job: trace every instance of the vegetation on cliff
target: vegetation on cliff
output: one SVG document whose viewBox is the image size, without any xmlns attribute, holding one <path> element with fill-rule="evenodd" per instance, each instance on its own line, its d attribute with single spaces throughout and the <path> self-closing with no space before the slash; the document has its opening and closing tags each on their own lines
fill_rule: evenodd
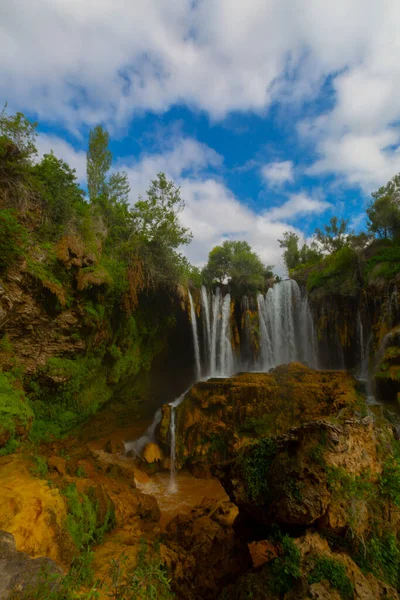
<svg viewBox="0 0 400 600">
<path fill-rule="evenodd" d="M 178 188 L 161 173 L 151 182 L 146 196 L 131 207 L 128 201 L 130 190 L 127 174 L 113 169 L 108 134 L 100 125 L 90 133 L 87 159 L 88 197 L 80 186 L 74 170 L 52 152 L 38 159 L 35 145 L 36 125 L 19 113 L 10 116 L 4 108 L 0 115 L 0 274 L 1 279 L 0 346 L 1 389 L 0 412 L 4 417 L 0 436 L 3 446 L 10 436 L 19 435 L 24 424 L 26 434 L 33 421 L 32 437 L 37 440 L 44 434 L 61 434 L 92 414 L 111 397 L 115 388 L 122 380 L 147 372 L 165 344 L 166 336 L 175 323 L 174 303 L 180 302 L 175 290 L 179 283 L 187 283 L 192 268 L 177 249 L 191 239 L 191 233 L 180 224 L 179 215 L 185 205 Z M 24 340 L 21 336 L 23 329 L 28 330 Z"/>
</svg>

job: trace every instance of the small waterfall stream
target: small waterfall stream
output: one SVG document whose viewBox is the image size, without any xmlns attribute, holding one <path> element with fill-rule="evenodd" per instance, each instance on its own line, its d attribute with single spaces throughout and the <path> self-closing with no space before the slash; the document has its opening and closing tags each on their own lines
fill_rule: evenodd
<svg viewBox="0 0 400 600">
<path fill-rule="evenodd" d="M 170 471 L 170 476 L 169 489 L 168 487 L 170 493 L 177 493 L 176 474 L 176 418 L 175 409 L 180 405 L 184 398 L 188 390 L 185 391 L 185 392 L 171 403 L 170 404 Z"/>
<path fill-rule="evenodd" d="M 191 321 L 193 338 L 195 361 L 195 377 L 196 381 L 200 380 L 201 376 L 201 369 L 200 352 L 199 339 L 198 335 L 196 314 L 192 297 L 190 291 L 188 292 L 190 305 Z"/>
</svg>

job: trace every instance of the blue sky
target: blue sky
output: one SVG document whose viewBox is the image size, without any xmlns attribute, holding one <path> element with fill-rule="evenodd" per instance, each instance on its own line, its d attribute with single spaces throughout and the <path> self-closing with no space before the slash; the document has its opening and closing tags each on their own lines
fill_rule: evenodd
<svg viewBox="0 0 400 600">
<path fill-rule="evenodd" d="M 277 240 L 285 230 L 293 230 L 306 239 L 333 215 L 349 218 L 356 229 L 362 228 L 365 208 L 372 191 L 400 171 L 400 101 L 400 46 L 398 42 L 400 7 L 398 0 L 295 0 L 175 0 L 169 3 L 164 0 L 99 0 L 95 3 L 73 0 L 18 0 L 0 5 L 0 100 L 39 121 L 38 149 L 42 154 L 51 148 L 75 168 L 84 186 L 86 141 L 89 129 L 100 121 L 110 132 L 116 168 L 126 169 L 131 183 L 133 203 L 160 169 L 179 184 L 187 206 L 181 218 L 194 232 L 194 241 L 185 251 L 194 264 L 203 264 L 210 249 L 225 239 L 247 239 L 265 262 L 281 267 L 281 252 Z"/>
</svg>

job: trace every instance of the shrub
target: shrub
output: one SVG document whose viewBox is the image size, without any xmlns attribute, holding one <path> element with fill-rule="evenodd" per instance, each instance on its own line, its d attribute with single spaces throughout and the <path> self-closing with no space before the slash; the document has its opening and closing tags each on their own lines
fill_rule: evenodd
<svg viewBox="0 0 400 600">
<path fill-rule="evenodd" d="M 92 544 L 101 542 L 106 532 L 113 527 L 115 522 L 113 510 L 109 508 L 106 513 L 103 523 L 99 523 L 98 503 L 86 494 L 78 492 L 75 484 L 72 483 L 67 486 L 64 492 L 67 502 L 68 511 L 66 523 L 66 527 L 78 550 L 87 550 Z"/>
<path fill-rule="evenodd" d="M 46 459 L 42 457 L 39 455 L 35 455 L 34 458 L 34 466 L 32 469 L 32 473 L 41 477 L 45 477 L 47 475 L 48 471 L 48 465 Z"/>
<path fill-rule="evenodd" d="M 317 583 L 324 580 L 328 581 L 333 588 L 337 589 L 344 600 L 351 599 L 354 597 L 354 589 L 346 573 L 346 569 L 342 563 L 334 559 L 326 557 L 319 557 L 317 560 L 314 568 L 309 575 L 308 580 L 310 584 Z"/>
<path fill-rule="evenodd" d="M 17 425 L 27 426 L 33 417 L 33 413 L 29 405 L 27 404 L 24 392 L 16 388 L 16 381 L 12 374 L 0 372 L 0 433 L 4 431 L 9 433 L 14 434 Z"/>
<path fill-rule="evenodd" d="M 284 594 L 293 588 L 294 583 L 300 576 L 300 552 L 299 550 L 291 538 L 287 534 L 281 538 L 280 543 L 283 552 L 281 556 L 272 561 L 269 572 L 270 577 L 269 582 L 269 586 L 272 592 L 276 594 Z"/>
<path fill-rule="evenodd" d="M 354 296 L 358 290 L 357 264 L 358 264 L 357 254 L 350 246 L 346 246 L 328 256 L 311 270 L 307 282 L 307 290 L 310 292 L 317 288 L 323 288 L 324 292 L 329 293 Z"/>
<path fill-rule="evenodd" d="M 113 560 L 111 564 L 111 570 L 112 590 L 109 595 L 112 600 L 169 600 L 175 597 L 171 591 L 170 582 L 167 576 L 167 572 L 158 555 L 151 557 L 147 557 L 147 546 L 142 538 L 141 547 L 138 556 L 138 562 L 135 568 L 129 570 L 121 569 L 121 565 L 119 561 Z"/>
<path fill-rule="evenodd" d="M 27 242 L 27 232 L 25 228 L 19 224 L 14 211 L 10 209 L 2 209 L 0 212 L 0 273 L 5 271 L 8 268 L 21 256 L 22 256 Z"/>
</svg>

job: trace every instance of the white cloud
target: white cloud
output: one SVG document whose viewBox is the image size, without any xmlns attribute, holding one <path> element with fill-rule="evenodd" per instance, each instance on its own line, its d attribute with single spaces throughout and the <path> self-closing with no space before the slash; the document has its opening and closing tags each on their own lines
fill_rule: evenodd
<svg viewBox="0 0 400 600">
<path fill-rule="evenodd" d="M 82 150 L 77 150 L 71 145 L 63 139 L 55 135 L 51 135 L 42 133 L 37 137 L 36 144 L 39 158 L 53 150 L 55 155 L 67 162 L 70 167 L 76 169 L 76 175 L 79 181 L 83 182 L 86 177 L 86 153 Z"/>
<path fill-rule="evenodd" d="M 222 159 L 218 154 L 207 146 L 189 138 L 176 139 L 174 146 L 164 153 L 149 155 L 143 154 L 139 160 L 127 162 L 118 166 L 127 171 L 132 189 L 132 201 L 134 202 L 139 194 L 144 194 L 155 173 L 162 170 L 169 177 L 174 179 L 181 188 L 181 192 L 186 204 L 181 221 L 194 232 L 194 239 L 188 247 L 182 249 L 193 264 L 202 265 L 207 261 L 208 252 L 216 245 L 227 239 L 240 239 L 248 241 L 265 263 L 274 264 L 282 271 L 281 262 L 281 252 L 276 241 L 285 230 L 295 231 L 302 237 L 301 233 L 288 223 L 284 218 L 316 209 L 318 203 L 301 195 L 294 196 L 283 206 L 290 205 L 292 209 L 283 208 L 282 215 L 265 213 L 258 214 L 239 201 L 223 182 L 207 174 L 207 168 L 219 165 Z"/>
<path fill-rule="evenodd" d="M 300 98 L 316 94 L 325 76 L 348 69 L 350 78 L 352 70 L 365 68 L 370 78 L 373 74 L 386 81 L 385 98 L 390 94 L 390 79 L 399 69 L 399 46 L 396 41 L 400 9 L 398 0 L 371 0 L 366 11 L 364 0 L 338 0 L 332 3 L 315 0 L 280 0 L 251 0 L 244 2 L 237 0 L 176 0 L 171 4 L 161 0 L 146 1 L 104 0 L 95 3 L 76 0 L 15 0 L 0 6 L 0 34 L 2 41 L 0 57 L 0 88 L 12 106 L 37 111 L 41 119 L 62 119 L 72 130 L 82 123 L 90 125 L 100 120 L 113 124 L 124 125 L 135 112 L 143 110 L 165 111 L 174 104 L 181 103 L 207 111 L 213 118 L 221 118 L 233 110 L 263 112 L 274 100 Z M 389 103 L 392 115 L 399 116 L 394 94 Z M 377 111 L 381 104 L 379 97 L 376 102 Z"/>
<path fill-rule="evenodd" d="M 272 162 L 265 165 L 261 168 L 261 172 L 264 179 L 272 186 L 280 186 L 287 182 L 293 181 L 294 175 L 293 169 L 293 165 L 292 161 L 275 161 L 277 162 Z"/>
<path fill-rule="evenodd" d="M 280 206 L 275 207 L 267 211 L 265 215 L 270 221 L 278 221 L 284 219 L 291 220 L 300 216 L 300 215 L 313 214 L 320 214 L 333 207 L 330 203 L 325 201 L 311 198 L 303 193 L 298 193 L 296 194 L 291 194 L 288 201 L 287 201 Z"/>
</svg>

